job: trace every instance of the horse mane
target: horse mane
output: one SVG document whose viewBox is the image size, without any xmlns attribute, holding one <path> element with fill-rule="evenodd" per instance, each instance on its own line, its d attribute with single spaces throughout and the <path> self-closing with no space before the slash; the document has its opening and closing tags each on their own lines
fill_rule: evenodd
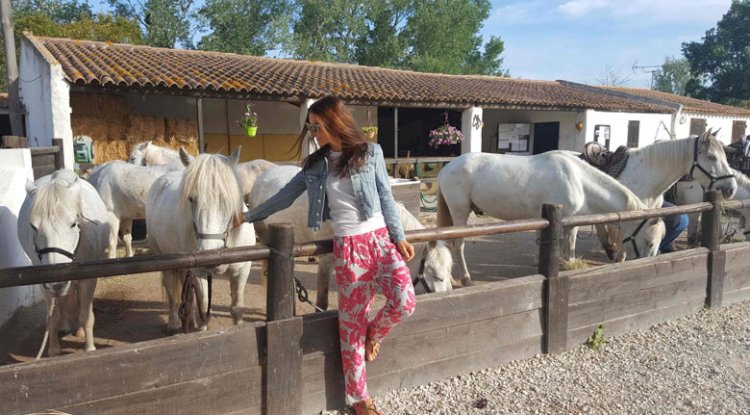
<svg viewBox="0 0 750 415">
<path fill-rule="evenodd" d="M 734 175 L 736 180 L 737 180 L 738 187 L 742 187 L 748 190 L 750 190 L 750 178 L 749 178 L 742 172 L 738 170 L 734 169 L 732 169 Z"/>
<path fill-rule="evenodd" d="M 400 216 L 404 230 L 414 230 L 425 229 L 425 226 L 413 215 L 409 212 L 401 202 L 395 202 L 399 210 Z"/>
<path fill-rule="evenodd" d="M 629 150 L 630 156 L 639 154 L 643 156 L 644 163 L 649 165 L 660 164 L 668 164 L 673 165 L 683 163 L 685 158 L 683 149 L 687 146 L 692 146 L 692 137 L 680 139 L 657 141 L 645 147 Z"/>
<path fill-rule="evenodd" d="M 76 215 L 80 215 L 81 211 L 80 202 L 76 194 L 70 191 L 70 186 L 79 178 L 74 172 L 66 170 L 59 170 L 53 174 L 49 182 L 39 185 L 35 191 L 29 212 L 29 217 L 36 217 L 45 223 L 50 224 L 58 230 L 63 230 L 70 225 L 67 223 L 62 223 L 58 218 L 61 207 L 71 209 Z"/>
<path fill-rule="evenodd" d="M 646 204 L 634 193 L 624 185 L 614 178 L 601 171 L 595 167 L 584 161 L 577 158 L 574 158 L 582 170 L 601 184 L 604 188 L 618 190 L 624 194 L 625 198 L 625 204 L 624 209 L 628 211 L 638 210 L 642 210 L 647 208 Z"/>
<path fill-rule="evenodd" d="M 215 154 L 200 154 L 193 160 L 185 171 L 180 184 L 181 203 L 186 207 L 190 203 L 189 199 L 199 194 L 213 200 L 218 200 L 221 209 L 231 212 L 236 222 L 241 221 L 243 201 L 242 194 L 237 177 L 226 156 Z"/>
</svg>

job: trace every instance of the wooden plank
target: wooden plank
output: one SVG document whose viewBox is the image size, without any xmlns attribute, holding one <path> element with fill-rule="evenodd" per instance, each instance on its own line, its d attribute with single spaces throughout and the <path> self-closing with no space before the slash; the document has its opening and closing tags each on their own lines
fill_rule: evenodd
<svg viewBox="0 0 750 415">
<path fill-rule="evenodd" d="M 293 255 L 294 233 L 293 225 L 286 223 L 281 224 L 270 224 L 269 229 L 269 245 L 271 252 L 268 261 L 268 266 L 267 313 L 267 320 L 272 321 L 292 318 L 295 314 L 294 277 L 294 259 Z"/>
<path fill-rule="evenodd" d="M 570 271 L 563 273 L 570 276 L 570 295 L 569 302 L 573 304 L 586 301 L 592 298 L 601 298 L 671 284 L 675 282 L 707 277 L 707 263 L 708 251 L 704 248 L 697 248 L 653 257 L 618 263 L 583 271 Z"/>
<path fill-rule="evenodd" d="M 317 352 L 304 356 L 302 366 L 303 389 L 302 394 L 302 414 L 318 414 L 322 409 L 331 408 L 339 408 L 345 405 L 345 391 L 341 358 L 338 350 L 334 352 L 324 353 Z"/>
<path fill-rule="evenodd" d="M 266 395 L 267 415 L 294 415 L 301 414 L 301 401 L 302 395 L 301 370 L 302 352 L 301 343 L 303 327 L 303 320 L 299 317 L 282 320 L 270 321 L 266 325 L 267 333 Z"/>
<path fill-rule="evenodd" d="M 544 288 L 544 294 L 545 348 L 545 353 L 559 353 L 566 349 L 568 318 L 569 284 L 568 277 L 559 275 L 560 255 L 560 241 L 562 237 L 562 205 L 544 204 L 542 208 L 542 217 L 549 221 L 549 226 L 541 231 L 541 235 L 539 247 L 539 273 L 546 277 L 546 282 Z"/>
<path fill-rule="evenodd" d="M 45 147 L 34 147 L 30 148 L 30 152 L 32 156 L 32 158 L 42 160 L 42 159 L 47 160 L 52 160 L 54 165 L 54 158 L 56 154 L 60 151 L 60 148 L 55 146 L 49 146 Z"/>
<path fill-rule="evenodd" d="M 262 368 L 257 366 L 241 370 L 222 373 L 214 376 L 201 378 L 162 387 L 158 387 L 135 393 L 116 396 L 108 399 L 82 404 L 58 407 L 61 411 L 77 415 L 118 415 L 147 414 L 172 415 L 197 414 L 206 415 L 222 415 L 233 412 L 237 413 L 262 415 Z"/>
<path fill-rule="evenodd" d="M 719 308 L 722 306 L 722 302 L 725 274 L 724 270 L 726 255 L 725 251 L 718 250 L 716 251 L 712 251 L 708 259 L 708 263 L 707 267 L 708 271 L 708 286 L 707 305 L 712 308 Z"/>
<path fill-rule="evenodd" d="M 338 317 L 338 310 L 330 310 L 325 312 L 303 315 L 303 324 L 302 349 L 304 355 L 316 352 L 322 352 L 326 353 L 339 350 Z"/>
<path fill-rule="evenodd" d="M 184 335 L 104 349 L 89 353 L 80 353 L 32 362 L 0 367 L 0 400 L 3 404 L 3 411 L 10 413 L 23 413 L 32 412 L 37 408 L 49 408 L 74 405 L 189 381 L 196 378 L 203 378 L 260 365 L 264 357 L 259 351 L 265 343 L 264 323 L 254 323 L 219 331 L 211 331 Z"/>
<path fill-rule="evenodd" d="M 734 270 L 726 272 L 724 284 L 724 291 L 733 291 L 742 289 L 750 287 L 750 272 L 748 272 L 748 269 L 734 269 Z"/>
<path fill-rule="evenodd" d="M 683 302 L 685 298 L 691 298 L 706 297 L 706 280 L 701 278 L 685 281 L 680 281 L 673 284 L 656 287 L 649 289 L 630 292 L 607 297 L 599 298 L 590 301 L 571 304 L 569 312 L 569 327 L 572 329 L 584 326 L 589 326 L 596 322 L 604 321 L 628 315 L 671 306 Z"/>
<path fill-rule="evenodd" d="M 726 252 L 725 272 L 729 273 L 730 271 L 739 270 L 745 270 L 750 268 L 750 242 L 727 244 L 721 246 L 722 250 Z"/>
<path fill-rule="evenodd" d="M 732 291 L 725 291 L 723 299 L 724 305 L 729 305 L 744 301 L 750 299 L 750 287 L 746 288 Z"/>
<path fill-rule="evenodd" d="M 58 170 L 64 168 L 64 149 L 63 140 L 59 138 L 53 138 L 52 141 L 53 146 L 57 147 L 58 150 L 55 154 L 55 169 Z"/>
<path fill-rule="evenodd" d="M 647 329 L 656 324 L 677 319 L 681 317 L 695 313 L 703 309 L 705 301 L 705 296 L 686 299 L 679 303 L 668 307 L 653 309 L 639 313 L 635 313 L 618 317 L 610 320 L 601 319 L 598 321 L 593 321 L 588 325 L 575 328 L 568 331 L 568 344 L 571 348 L 584 343 L 598 325 L 603 323 L 605 337 L 611 337 L 634 331 Z"/>
<path fill-rule="evenodd" d="M 18 136 L 7 135 L 0 137 L 0 148 L 28 148 L 28 137 Z"/>
</svg>

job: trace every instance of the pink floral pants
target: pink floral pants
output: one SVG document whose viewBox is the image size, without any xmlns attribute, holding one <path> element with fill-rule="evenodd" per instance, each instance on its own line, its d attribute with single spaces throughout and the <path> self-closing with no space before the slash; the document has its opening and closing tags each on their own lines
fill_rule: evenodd
<svg viewBox="0 0 750 415">
<path fill-rule="evenodd" d="M 339 296 L 339 328 L 347 404 L 352 404 L 369 398 L 366 383 L 366 372 L 364 354 L 366 335 L 380 343 L 395 325 L 413 313 L 416 301 L 409 271 L 396 246 L 392 243 L 385 227 L 369 233 L 347 237 L 335 237 L 334 244 L 335 269 Z M 372 321 L 369 321 L 369 313 L 376 290 L 376 285 L 380 286 L 387 300 L 386 304 Z"/>
</svg>

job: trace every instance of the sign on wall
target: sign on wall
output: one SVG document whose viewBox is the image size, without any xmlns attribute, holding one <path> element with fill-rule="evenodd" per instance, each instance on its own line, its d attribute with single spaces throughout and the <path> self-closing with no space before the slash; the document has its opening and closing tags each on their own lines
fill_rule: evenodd
<svg viewBox="0 0 750 415">
<path fill-rule="evenodd" d="M 603 145 L 606 149 L 610 150 L 610 132 L 611 130 L 610 125 L 595 125 L 594 132 L 594 141 L 598 143 Z"/>
<path fill-rule="evenodd" d="M 498 139 L 497 146 L 498 150 L 502 150 L 508 152 L 529 152 L 530 124 L 528 123 L 498 123 Z"/>
</svg>

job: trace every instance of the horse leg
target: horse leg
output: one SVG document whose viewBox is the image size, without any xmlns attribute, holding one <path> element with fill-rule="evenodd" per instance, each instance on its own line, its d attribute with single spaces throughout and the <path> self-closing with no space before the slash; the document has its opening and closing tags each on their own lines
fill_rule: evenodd
<svg viewBox="0 0 750 415">
<path fill-rule="evenodd" d="M 689 220 L 688 229 L 688 247 L 696 247 L 700 245 L 701 238 L 700 231 L 700 213 L 697 213 L 688 215 Z"/>
<path fill-rule="evenodd" d="M 247 262 L 238 268 L 241 270 L 234 276 L 230 280 L 232 303 L 230 309 L 234 324 L 238 325 L 243 323 L 244 307 L 244 291 L 251 267 L 251 262 Z"/>
<path fill-rule="evenodd" d="M 334 260 L 332 254 L 328 254 L 318 257 L 319 260 L 317 274 L 317 285 L 316 306 L 323 310 L 327 310 L 329 305 L 329 281 L 334 272 Z"/>
<path fill-rule="evenodd" d="M 576 260 L 575 255 L 575 248 L 577 236 L 577 231 L 578 227 L 572 227 L 570 228 L 563 228 L 561 244 L 560 248 L 561 258 L 563 261 L 572 263 Z"/>
<path fill-rule="evenodd" d="M 92 279 L 90 280 L 85 280 L 80 282 L 77 292 L 78 296 L 78 321 L 83 328 L 85 338 L 84 351 L 91 351 L 96 350 L 94 343 L 94 337 L 93 330 L 95 321 L 95 317 L 93 311 L 93 305 L 94 293 L 96 285 L 96 279 Z"/>
<path fill-rule="evenodd" d="M 470 286 L 474 284 L 470 275 L 464 253 L 465 243 L 464 238 L 458 238 L 453 240 L 452 249 L 453 254 L 458 258 L 460 269 L 462 270 L 463 274 L 461 281 L 463 286 Z M 470 213 L 470 203 L 466 202 L 465 205 L 459 206 L 454 206 L 453 210 L 450 211 L 454 226 L 464 226 L 467 224 Z"/>
<path fill-rule="evenodd" d="M 168 300 L 168 315 L 167 332 L 170 334 L 175 334 L 181 331 L 182 327 L 178 312 L 178 306 L 180 299 L 180 291 L 181 285 L 178 279 L 178 272 L 173 270 L 169 270 L 162 273 L 162 282 L 166 292 Z"/>
<path fill-rule="evenodd" d="M 134 254 L 132 246 L 132 228 L 133 218 L 122 218 L 119 227 L 119 232 L 124 242 L 126 253 L 126 257 L 132 257 Z"/>
<path fill-rule="evenodd" d="M 202 270 L 194 272 L 200 272 L 200 277 L 197 279 L 200 283 L 200 287 L 202 294 L 202 299 L 201 304 L 196 304 L 205 315 L 207 317 L 205 322 L 199 320 L 199 311 L 197 308 L 194 313 L 195 320 L 194 318 L 195 327 L 200 331 L 207 331 L 208 327 L 209 311 L 209 299 L 208 272 Z"/>
<path fill-rule="evenodd" d="M 111 223 L 109 239 L 109 248 L 108 257 L 111 259 L 117 258 L 118 233 L 120 224 L 120 218 L 110 212 L 110 217 Z"/>
</svg>

